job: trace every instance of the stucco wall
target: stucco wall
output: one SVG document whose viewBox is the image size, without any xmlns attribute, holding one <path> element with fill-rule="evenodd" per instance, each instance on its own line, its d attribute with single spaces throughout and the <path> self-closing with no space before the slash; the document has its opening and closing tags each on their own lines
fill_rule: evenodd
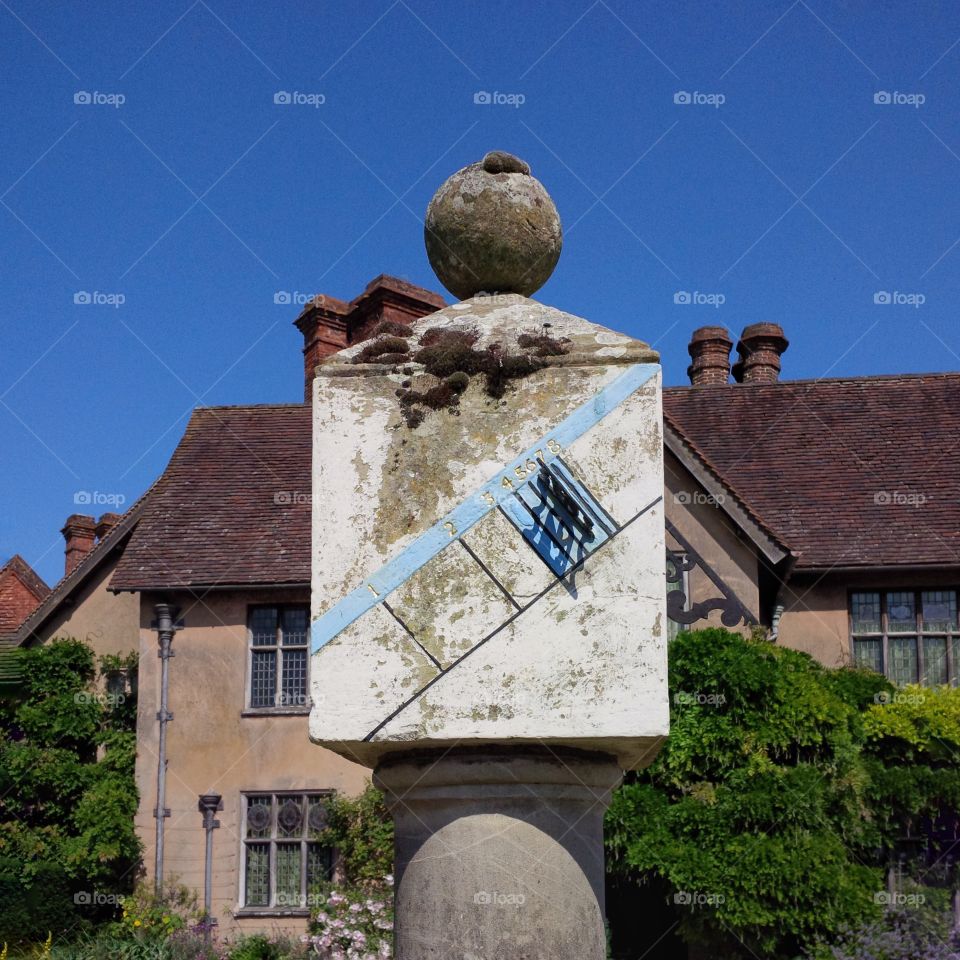
<svg viewBox="0 0 960 960">
<path fill-rule="evenodd" d="M 957 586 L 958 577 L 955 572 L 930 570 L 899 573 L 837 571 L 829 573 L 794 574 L 784 593 L 785 610 L 780 623 L 779 643 L 808 653 L 826 665 L 832 667 L 848 664 L 851 659 L 848 606 L 849 593 L 856 590 L 917 589 L 941 586 Z"/>
<path fill-rule="evenodd" d="M 362 790 L 369 773 L 363 768 L 308 742 L 307 715 L 244 717 L 246 674 L 248 667 L 247 608 L 250 603 L 306 602 L 305 594 L 210 592 L 201 601 L 172 597 L 161 598 L 179 604 L 185 627 L 175 634 L 170 664 L 169 707 L 175 717 L 168 726 L 166 806 L 171 814 L 165 825 L 164 874 L 196 890 L 202 902 L 204 859 L 204 834 L 197 804 L 201 793 L 221 793 L 225 808 L 217 815 L 221 825 L 214 835 L 213 912 L 222 933 L 283 930 L 303 933 L 305 920 L 279 916 L 234 919 L 239 897 L 241 791 L 331 789 L 352 795 Z M 155 821 L 160 670 L 155 630 L 150 629 L 156 597 L 145 597 L 141 608 L 137 780 L 141 800 L 136 825 L 144 844 L 144 870 L 152 880 L 155 860 Z"/>
<path fill-rule="evenodd" d="M 119 554 L 114 558 L 104 562 L 73 596 L 70 604 L 61 604 L 55 615 L 51 616 L 34 635 L 37 641 L 44 643 L 55 638 L 72 637 L 88 643 L 97 655 L 112 654 L 125 655 L 137 650 L 139 641 L 139 598 L 132 594 L 114 594 L 108 591 L 109 581 L 119 559 Z"/>
<path fill-rule="evenodd" d="M 713 500 L 673 454 L 665 450 L 665 516 L 698 553 L 705 564 L 711 568 L 755 617 L 760 617 L 757 555 L 752 544 L 737 535 L 736 528 L 718 504 Z M 720 593 L 701 568 L 689 573 L 689 601 L 696 602 L 718 597 Z M 692 630 L 711 626 L 721 627 L 720 611 L 713 610 L 706 619 L 690 626 Z M 668 535 L 667 540 L 670 547 L 677 548 L 678 544 Z M 750 629 L 741 624 L 739 629 Z"/>
</svg>

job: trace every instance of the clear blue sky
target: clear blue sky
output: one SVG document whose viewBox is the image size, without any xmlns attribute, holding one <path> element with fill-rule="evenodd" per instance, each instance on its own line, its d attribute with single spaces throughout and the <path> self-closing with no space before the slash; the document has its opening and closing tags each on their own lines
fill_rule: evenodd
<svg viewBox="0 0 960 960">
<path fill-rule="evenodd" d="M 789 378 L 960 369 L 957 305 L 960 298 L 960 8 L 956 4 L 813 0 L 713 4 L 403 0 L 280 4 L 209 0 L 145 3 L 0 1 L 0 200 L 2 350 L 0 354 L 0 555 L 21 552 L 51 584 L 63 573 L 60 527 L 68 513 L 109 510 L 74 505 L 78 490 L 134 500 L 163 469 L 195 405 L 299 401 L 302 388 L 297 308 L 273 303 L 276 291 L 356 296 L 371 277 L 385 271 L 439 290 L 422 249 L 422 211 L 441 179 L 495 147 L 520 154 L 553 195 L 565 224 L 565 246 L 557 271 L 537 298 L 651 341 L 662 351 L 667 383 L 684 383 L 689 333 L 704 323 L 781 322 L 791 342 L 783 371 Z M 722 295 L 722 304 L 674 304 L 677 290 Z M 324 95 L 322 105 L 273 103 L 277 91 Z M 922 294 L 924 303 L 874 304 L 877 291 Z M 73 303 L 80 291 L 123 297 L 122 305 Z M 510 95 L 522 105 L 473 103 L 478 91 Z M 103 102 L 74 103 L 80 90 Z M 700 102 L 674 103 L 680 90 Z M 878 91 L 902 102 L 874 103 Z"/>
</svg>

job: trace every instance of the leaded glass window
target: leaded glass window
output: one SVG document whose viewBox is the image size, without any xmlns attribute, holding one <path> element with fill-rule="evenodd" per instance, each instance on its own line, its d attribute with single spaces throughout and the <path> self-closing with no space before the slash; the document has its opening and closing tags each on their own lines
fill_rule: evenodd
<svg viewBox="0 0 960 960">
<path fill-rule="evenodd" d="M 251 607 L 249 612 L 250 666 L 249 707 L 258 709 L 308 707 L 308 679 L 309 611 L 305 605 L 291 606 L 263 606 Z"/>
<path fill-rule="evenodd" d="M 917 642 L 915 637 L 891 637 L 888 642 L 890 652 L 888 678 L 897 685 L 914 684 L 918 682 L 918 665 Z"/>
<path fill-rule="evenodd" d="M 880 592 L 860 592 L 852 594 L 852 614 L 855 634 L 882 634 Z"/>
<path fill-rule="evenodd" d="M 253 793 L 244 795 L 243 858 L 243 906 L 252 908 L 305 910 L 314 905 L 311 896 L 332 879 L 333 851 L 317 839 L 326 824 L 326 800 L 332 793 L 322 792 L 269 794 Z"/>
<path fill-rule="evenodd" d="M 925 685 L 956 684 L 960 650 L 960 625 L 958 621 L 957 591 L 953 589 L 858 591 L 850 594 L 850 614 L 853 657 L 856 664 L 883 673 L 893 682 L 899 684 L 921 683 Z"/>
</svg>

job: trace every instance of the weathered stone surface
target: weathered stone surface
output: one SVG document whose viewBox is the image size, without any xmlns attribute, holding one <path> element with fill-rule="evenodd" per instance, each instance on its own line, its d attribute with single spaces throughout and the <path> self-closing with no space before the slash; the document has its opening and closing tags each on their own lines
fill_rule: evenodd
<svg viewBox="0 0 960 960">
<path fill-rule="evenodd" d="M 562 231 L 559 216 L 551 198 L 540 182 L 530 175 L 529 166 L 518 158 L 500 151 L 492 151 L 481 162 L 472 164 L 454 173 L 439 189 L 428 205 L 425 221 L 425 242 L 431 265 L 444 286 L 458 298 L 465 299 L 480 293 L 516 293 L 529 296 L 546 282 L 558 261 L 562 245 Z"/>
<path fill-rule="evenodd" d="M 375 772 L 375 782 L 384 791 L 396 824 L 396 954 L 403 960 L 446 960 L 450 958 L 498 958 L 502 960 L 601 960 L 605 955 L 602 818 L 621 773 L 609 758 L 543 748 L 520 751 L 430 753 L 386 763 Z"/>
<path fill-rule="evenodd" d="M 478 349 L 497 343 L 509 354 L 523 333 L 547 330 L 569 348 L 565 355 L 544 357 L 544 366 L 511 383 L 503 399 L 491 399 L 473 379 L 454 409 L 433 411 L 415 430 L 406 425 L 395 392 L 405 382 L 422 378 L 417 365 L 352 364 L 360 343 L 320 366 L 315 382 L 313 590 L 314 640 L 311 739 L 371 766 L 414 745 L 443 748 L 459 744 L 550 744 L 606 753 L 627 769 L 648 764 L 668 729 L 660 391 L 656 355 L 647 345 L 518 295 L 474 297 L 416 322 L 409 337 L 410 355 L 435 330 L 473 330 Z M 501 507 L 479 498 L 490 483 L 509 498 L 539 470 L 538 447 L 547 458 L 558 457 L 607 514 L 614 535 L 560 579 Z M 346 595 L 359 595 L 369 607 L 344 628 L 317 625 L 339 620 Z M 558 445 L 553 434 L 576 412 L 589 411 L 588 424 Z M 472 526 L 443 525 L 468 501 L 482 508 Z M 399 559 L 412 564 L 399 581 L 378 581 L 381 571 Z M 604 400 L 612 386 L 637 375 L 636 385 L 616 402 Z M 431 536 L 439 552 L 414 556 Z"/>
</svg>

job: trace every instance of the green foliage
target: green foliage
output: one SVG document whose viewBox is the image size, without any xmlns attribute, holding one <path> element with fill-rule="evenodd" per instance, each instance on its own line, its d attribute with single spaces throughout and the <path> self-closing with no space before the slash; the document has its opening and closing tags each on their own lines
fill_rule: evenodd
<svg viewBox="0 0 960 960">
<path fill-rule="evenodd" d="M 934 821 L 944 812 L 960 809 L 960 709 L 960 688 L 909 686 L 883 695 L 864 712 L 865 752 L 871 777 L 870 792 L 873 809 L 886 846 L 893 847 L 901 837 L 921 831 L 924 821 Z M 959 879 L 954 868 L 954 883 Z"/>
<path fill-rule="evenodd" d="M 625 784 L 615 796 L 606 821 L 610 871 L 640 883 L 667 881 L 682 937 L 691 943 L 708 943 L 728 956 L 793 957 L 806 944 L 877 914 L 872 894 L 884 888 L 881 868 L 867 865 L 881 837 L 870 810 L 870 769 L 861 752 L 861 705 L 872 700 L 876 682 L 855 671 L 828 671 L 804 654 L 718 629 L 678 635 L 670 649 L 671 737 L 653 765 Z"/>
<path fill-rule="evenodd" d="M 889 912 L 880 919 L 845 930 L 832 943 L 820 942 L 809 952 L 809 960 L 959 960 L 960 941 L 948 920 L 949 914 L 942 902 L 937 910 L 921 906 Z"/>
<path fill-rule="evenodd" d="M 380 791 L 371 784 L 357 797 L 334 796 L 327 803 L 328 825 L 319 838 L 324 842 L 337 848 L 345 882 L 349 886 L 366 886 L 379 887 L 386 876 L 393 872 L 393 822 Z"/>
<path fill-rule="evenodd" d="M 79 641 L 66 639 L 18 652 L 23 678 L 21 695 L 0 705 L 0 895 L 0 942 L 19 943 L 42 940 L 50 929 L 58 940 L 76 934 L 103 916 L 118 894 L 129 891 L 141 850 L 132 825 L 138 802 L 134 779 L 136 705 L 126 677 L 132 661 L 118 659 L 104 664 L 99 676 L 91 649 Z"/>
<path fill-rule="evenodd" d="M 232 945 L 228 953 L 229 960 L 292 960 L 307 956 L 307 947 L 292 939 L 283 937 L 275 939 L 260 935 L 241 938 Z"/>
<path fill-rule="evenodd" d="M 865 732 L 871 754 L 883 759 L 903 760 L 936 765 L 955 764 L 960 753 L 960 688 L 941 687 L 929 688 L 913 685 L 879 697 L 877 702 L 868 707 L 864 720 Z"/>
<path fill-rule="evenodd" d="M 137 940 L 164 940 L 173 933 L 186 927 L 191 919 L 199 916 L 196 895 L 186 887 L 169 883 L 161 895 L 151 885 L 143 883 L 137 886 L 132 893 L 123 898 L 121 919 L 113 928 L 118 935 Z"/>
</svg>

